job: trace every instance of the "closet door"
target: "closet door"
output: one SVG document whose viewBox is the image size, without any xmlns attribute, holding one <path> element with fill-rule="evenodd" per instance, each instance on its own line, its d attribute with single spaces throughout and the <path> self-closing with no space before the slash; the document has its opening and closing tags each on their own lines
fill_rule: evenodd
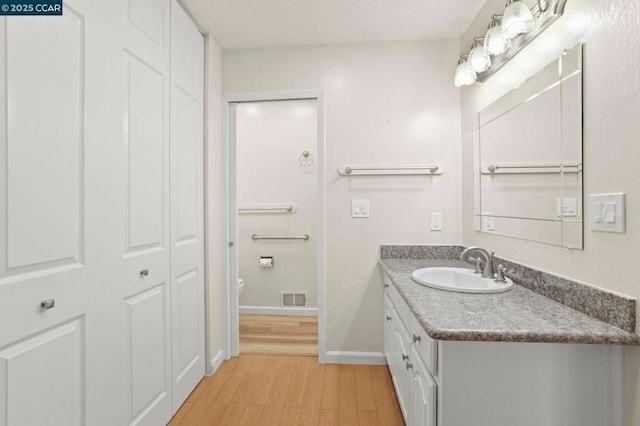
<svg viewBox="0 0 640 426">
<path fill-rule="evenodd" d="M 120 305 L 125 316 L 124 340 L 126 345 L 124 354 L 127 370 L 126 403 L 127 424 L 144 425 L 166 424 L 172 415 L 171 398 L 170 295 L 169 137 L 170 39 L 170 0 L 125 0 L 127 4 L 124 15 L 122 60 L 123 67 L 122 156 L 123 205 L 121 243 L 121 256 L 124 275 Z"/>
<path fill-rule="evenodd" d="M 64 16 L 0 18 L 0 426 L 42 425 L 55 426 L 124 424 L 124 407 L 119 397 L 124 387 L 124 364 L 121 360 L 123 323 L 118 308 L 120 274 L 116 266 L 123 241 L 114 231 L 118 229 L 119 218 L 112 209 L 120 204 L 119 182 L 121 177 L 121 118 L 119 114 L 118 84 L 109 76 L 121 73 L 121 50 L 110 34 L 119 25 L 122 9 L 120 1 L 69 0 L 64 2 Z"/>
<path fill-rule="evenodd" d="M 171 238 L 171 284 L 173 407 L 174 413 L 205 374 L 204 309 L 203 174 L 203 141 L 204 39 L 190 19 L 176 2 L 172 1 L 171 48 Z"/>
</svg>

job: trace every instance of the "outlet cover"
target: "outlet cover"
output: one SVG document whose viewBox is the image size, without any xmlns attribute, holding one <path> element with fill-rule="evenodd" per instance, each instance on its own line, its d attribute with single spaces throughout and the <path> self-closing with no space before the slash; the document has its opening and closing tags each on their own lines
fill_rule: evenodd
<svg viewBox="0 0 640 426">
<path fill-rule="evenodd" d="M 442 222 L 442 213 L 440 212 L 432 212 L 431 215 L 430 231 L 442 231 L 443 227 Z"/>
</svg>

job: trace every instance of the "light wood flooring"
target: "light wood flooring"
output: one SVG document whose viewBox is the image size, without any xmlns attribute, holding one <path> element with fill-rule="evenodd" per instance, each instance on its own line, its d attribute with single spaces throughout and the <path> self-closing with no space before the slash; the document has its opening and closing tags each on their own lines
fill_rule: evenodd
<svg viewBox="0 0 640 426">
<path fill-rule="evenodd" d="M 240 339 L 240 354 L 249 353 L 287 355 L 297 355 L 318 356 L 318 324 L 317 317 L 307 316 L 263 315 L 254 315 L 242 314 L 239 319 Z"/>
<path fill-rule="evenodd" d="M 229 425 L 273 425 L 277 426 L 296 425 L 335 425 L 388 426 L 403 425 L 402 415 L 397 401 L 387 366 L 345 365 L 320 365 L 316 357 L 259 355 L 246 354 L 224 362 L 213 376 L 205 377 L 195 389 L 168 426 Z"/>
</svg>

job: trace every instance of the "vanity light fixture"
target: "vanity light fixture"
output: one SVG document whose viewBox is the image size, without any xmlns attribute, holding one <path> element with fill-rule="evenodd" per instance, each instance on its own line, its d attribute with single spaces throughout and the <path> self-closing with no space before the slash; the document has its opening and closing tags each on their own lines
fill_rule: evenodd
<svg viewBox="0 0 640 426">
<path fill-rule="evenodd" d="M 468 60 L 468 55 L 460 55 L 459 61 L 455 71 L 454 83 L 456 87 L 460 87 L 465 85 L 469 85 L 473 84 L 476 80 L 477 76 L 475 71 L 470 67 Z"/>
<path fill-rule="evenodd" d="M 485 49 L 483 44 L 484 38 L 475 38 L 473 46 L 469 54 L 468 61 L 470 67 L 474 72 L 479 73 L 485 72 L 491 65 L 491 60 L 489 55 L 485 53 Z"/>
<path fill-rule="evenodd" d="M 461 55 L 455 73 L 455 87 L 472 84 L 476 81 L 484 82 L 554 22 L 563 15 L 567 0 L 540 0 L 530 9 L 523 0 L 507 0 L 503 15 L 493 15 L 484 38 L 475 38 L 471 50 L 468 55 Z"/>
</svg>

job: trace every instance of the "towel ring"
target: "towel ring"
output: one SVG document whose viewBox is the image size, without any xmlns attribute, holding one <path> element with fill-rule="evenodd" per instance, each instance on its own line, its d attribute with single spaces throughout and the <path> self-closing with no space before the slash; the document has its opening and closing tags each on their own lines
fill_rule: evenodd
<svg viewBox="0 0 640 426">
<path fill-rule="evenodd" d="M 302 153 L 299 157 L 298 161 L 299 161 L 300 166 L 305 167 L 309 167 L 313 164 L 314 160 L 312 154 L 308 151 L 306 150 L 302 152 Z"/>
</svg>

